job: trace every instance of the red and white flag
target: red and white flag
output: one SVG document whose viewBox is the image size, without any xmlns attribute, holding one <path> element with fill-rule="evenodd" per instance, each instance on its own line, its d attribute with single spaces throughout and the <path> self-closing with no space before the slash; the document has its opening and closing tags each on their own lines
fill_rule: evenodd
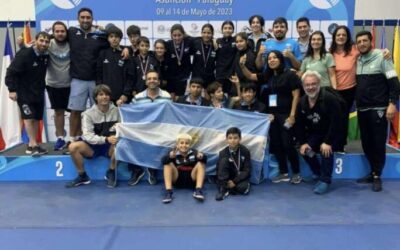
<svg viewBox="0 0 400 250">
<path fill-rule="evenodd" d="M 13 58 L 13 53 L 9 36 L 8 28 L 6 32 L 5 46 L 2 64 L 2 69 L 0 89 L 0 109 L 1 113 L 0 118 L 0 151 L 7 149 L 17 144 L 21 143 L 21 135 L 19 114 L 19 110 L 16 102 L 12 101 L 9 97 L 9 92 L 7 87 L 5 84 L 5 80 L 6 71 L 11 62 Z"/>
</svg>

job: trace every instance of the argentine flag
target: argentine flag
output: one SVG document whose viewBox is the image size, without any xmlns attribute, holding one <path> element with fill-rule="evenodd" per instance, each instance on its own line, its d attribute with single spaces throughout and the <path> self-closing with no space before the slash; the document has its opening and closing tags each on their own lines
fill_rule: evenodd
<svg viewBox="0 0 400 250">
<path fill-rule="evenodd" d="M 206 107 L 165 102 L 161 103 L 131 104 L 120 107 L 121 123 L 117 124 L 117 135 L 119 139 L 116 150 L 116 160 L 132 163 L 144 167 L 162 169 L 161 157 L 175 147 L 177 134 L 188 133 L 193 137 L 192 147 L 206 154 L 208 158 L 207 167 L 207 174 L 215 174 L 216 165 L 219 151 L 226 147 L 226 130 L 231 127 L 238 127 L 242 132 L 242 138 L 241 143 L 250 150 L 252 161 L 252 173 L 251 182 L 256 183 L 262 182 L 262 170 L 268 139 L 267 135 L 270 125 L 269 116 L 265 114 L 227 109 L 218 109 Z"/>
</svg>

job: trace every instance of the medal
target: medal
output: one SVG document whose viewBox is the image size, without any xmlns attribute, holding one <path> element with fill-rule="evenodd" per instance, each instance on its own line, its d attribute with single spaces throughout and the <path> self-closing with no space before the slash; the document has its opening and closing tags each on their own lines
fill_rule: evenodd
<svg viewBox="0 0 400 250">
<path fill-rule="evenodd" d="M 238 149 L 238 161 L 236 164 L 235 158 L 232 154 L 231 152 L 231 158 L 236 169 L 237 169 L 238 173 L 240 173 L 240 167 L 241 163 L 240 165 L 241 158 L 240 149 Z"/>
<path fill-rule="evenodd" d="M 203 58 L 204 63 L 204 67 L 205 69 L 208 62 L 211 52 L 211 47 L 210 45 L 207 53 L 207 55 L 205 55 L 204 46 L 203 42 L 201 41 L 202 56 Z"/>
<path fill-rule="evenodd" d="M 147 60 L 146 60 L 145 56 L 142 61 L 141 58 L 142 60 L 141 56 L 139 56 L 140 58 L 139 57 L 140 61 L 140 66 L 142 74 L 142 79 L 145 80 L 146 78 L 145 76 L 147 71 L 149 62 L 148 57 Z M 146 64 L 145 65 L 145 66 L 142 65 Z"/>
<path fill-rule="evenodd" d="M 183 40 L 180 46 L 180 51 L 178 56 L 178 54 L 177 47 L 174 41 L 174 46 L 175 54 L 177 58 L 178 62 L 178 66 L 181 66 L 181 62 L 183 57 L 184 47 L 184 42 Z"/>
</svg>

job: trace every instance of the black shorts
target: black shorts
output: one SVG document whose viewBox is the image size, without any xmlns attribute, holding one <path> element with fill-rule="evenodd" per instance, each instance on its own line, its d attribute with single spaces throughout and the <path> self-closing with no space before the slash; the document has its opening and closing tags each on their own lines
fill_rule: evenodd
<svg viewBox="0 0 400 250">
<path fill-rule="evenodd" d="M 43 119 L 44 107 L 44 101 L 40 102 L 30 103 L 18 102 L 18 104 L 22 119 L 28 119 L 41 120 Z"/>
<path fill-rule="evenodd" d="M 178 178 L 174 184 L 175 187 L 177 188 L 194 189 L 196 185 L 196 184 L 191 177 L 191 170 L 189 171 L 185 170 L 183 171 L 178 169 Z"/>
<path fill-rule="evenodd" d="M 109 159 L 109 151 L 111 146 L 112 145 L 108 143 L 102 144 L 90 144 L 86 142 L 93 151 L 94 152 L 92 157 L 90 158 L 95 158 L 101 156 L 108 157 Z"/>
<path fill-rule="evenodd" d="M 71 88 L 70 87 L 62 88 L 56 88 L 48 86 L 46 86 L 47 91 L 49 99 L 51 104 L 51 108 L 54 109 L 62 109 L 66 110 L 68 106 L 68 104 L 70 93 Z"/>
</svg>

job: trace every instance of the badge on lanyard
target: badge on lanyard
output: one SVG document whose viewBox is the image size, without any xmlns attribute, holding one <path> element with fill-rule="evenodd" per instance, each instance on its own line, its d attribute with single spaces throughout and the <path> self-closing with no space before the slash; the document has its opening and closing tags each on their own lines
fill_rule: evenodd
<svg viewBox="0 0 400 250">
<path fill-rule="evenodd" d="M 277 107 L 277 96 L 276 94 L 273 94 L 269 95 L 269 107 Z"/>
</svg>

